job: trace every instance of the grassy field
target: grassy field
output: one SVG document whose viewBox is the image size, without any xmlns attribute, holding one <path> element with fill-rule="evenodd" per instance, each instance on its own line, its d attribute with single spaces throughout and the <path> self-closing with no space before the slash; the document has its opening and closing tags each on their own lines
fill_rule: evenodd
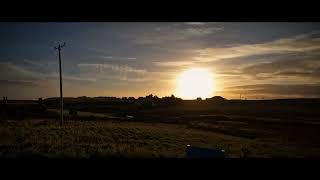
<svg viewBox="0 0 320 180">
<path fill-rule="evenodd" d="M 59 111 L 56 103 L 48 104 L 44 106 L 36 101 L 21 102 L 13 101 L 8 104 L 7 118 L 0 120 L 0 157 L 34 156 L 45 157 L 81 157 L 85 158 L 104 157 L 184 157 L 187 144 L 200 147 L 224 149 L 228 157 L 243 157 L 243 149 L 248 157 L 320 157 L 320 141 L 319 100 L 243 101 L 227 101 L 220 103 L 215 103 L 207 101 L 184 101 L 179 104 L 159 104 L 155 107 L 145 106 L 123 101 L 116 102 L 100 101 L 93 99 L 86 99 L 86 102 L 66 102 L 65 119 L 63 126 L 59 124 Z M 77 109 L 77 115 L 73 116 L 68 114 L 71 108 Z"/>
<path fill-rule="evenodd" d="M 220 148 L 226 150 L 227 157 L 241 157 L 241 148 L 249 149 L 248 157 L 319 157 L 320 147 L 310 147 L 291 141 L 275 137 L 248 138 L 229 135 L 201 129 L 193 128 L 183 125 L 156 123 L 120 122 L 92 122 L 86 121 L 80 122 L 72 121 L 68 121 L 61 127 L 57 122 L 45 120 L 33 120 L 29 121 L 4 121 L 0 123 L 0 157 L 18 157 L 22 156 L 33 157 L 78 157 L 76 158 L 114 157 L 184 157 L 186 145 L 189 144 L 202 147 L 215 148 Z"/>
<path fill-rule="evenodd" d="M 78 111 L 77 114 L 77 116 L 82 117 L 91 117 L 106 118 L 112 118 L 114 117 L 109 114 L 103 113 L 98 113 L 88 112 Z M 47 109 L 48 112 L 51 112 L 60 113 L 60 110 L 58 109 Z M 69 112 L 68 110 L 64 110 L 63 112 L 64 116 L 69 116 Z"/>
</svg>

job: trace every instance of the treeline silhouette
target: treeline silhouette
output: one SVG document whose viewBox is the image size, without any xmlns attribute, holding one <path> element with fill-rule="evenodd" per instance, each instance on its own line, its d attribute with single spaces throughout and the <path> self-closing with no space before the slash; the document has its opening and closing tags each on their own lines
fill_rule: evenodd
<svg viewBox="0 0 320 180">
<path fill-rule="evenodd" d="M 148 117 L 152 119 L 164 119 L 168 117 L 187 115 L 206 115 L 210 114 L 229 115 L 257 116 L 262 117 L 279 117 L 289 119 L 294 119 L 302 117 L 314 118 L 320 116 L 320 99 L 289 99 L 267 100 L 228 100 L 220 96 L 216 96 L 204 99 L 199 98 L 192 100 L 184 100 L 173 95 L 161 97 L 151 94 L 144 97 L 124 97 L 120 98 L 116 97 L 88 97 L 84 96 L 78 97 L 68 97 L 64 98 L 64 110 L 71 116 L 76 116 L 78 112 L 87 112 L 107 114 L 119 117 L 132 116 L 136 118 L 144 119 Z M 42 119 L 59 119 L 59 114 L 57 113 L 60 108 L 60 101 L 59 96 L 45 99 L 39 98 L 38 101 L 32 100 L 16 100 L 4 99 L 1 108 L 2 114 L 1 119 L 30 119 L 35 118 Z M 92 120 L 99 117 L 91 117 Z M 52 111 L 52 109 L 57 111 Z"/>
<path fill-rule="evenodd" d="M 84 96 L 78 97 L 68 97 L 64 98 L 64 104 L 65 108 L 70 109 L 76 109 L 79 111 L 102 112 L 111 112 L 120 111 L 127 112 L 129 108 L 131 113 L 137 112 L 144 109 L 153 108 L 161 108 L 166 107 L 183 105 L 185 101 L 208 102 L 214 102 L 216 103 L 225 101 L 226 99 L 220 96 L 216 96 L 203 100 L 200 98 L 193 100 L 184 100 L 173 95 L 169 96 L 161 97 L 151 94 L 144 97 L 134 98 L 136 97 L 124 97 L 120 98 L 116 97 L 88 97 Z M 49 107 L 59 108 L 59 104 L 60 100 L 57 96 L 53 98 L 48 98 L 43 101 Z"/>
<path fill-rule="evenodd" d="M 120 97 L 122 98 L 116 97 L 105 97 L 101 96 L 97 97 L 88 97 L 84 96 L 76 97 L 66 97 L 65 96 L 64 101 L 69 102 L 73 101 L 77 102 L 84 101 L 108 102 L 113 102 L 122 103 L 120 102 L 127 103 L 133 103 L 131 102 L 137 103 L 148 104 L 157 103 L 169 105 L 172 104 L 176 104 L 183 101 L 183 99 L 178 97 L 176 97 L 172 94 L 171 96 L 159 97 L 157 95 L 149 94 L 148 96 L 142 97 L 134 98 L 136 97 Z M 220 96 L 215 96 L 213 97 L 204 99 L 204 101 L 221 101 L 228 100 Z M 44 102 L 48 103 L 49 102 L 56 102 L 60 101 L 60 97 L 52 97 L 44 100 Z M 195 99 L 193 99 L 198 101 L 203 99 L 199 97 Z"/>
<path fill-rule="evenodd" d="M 69 115 L 77 115 L 77 112 L 80 111 L 100 113 L 111 113 L 117 116 L 136 115 L 144 110 L 152 109 L 165 108 L 173 106 L 177 106 L 182 105 L 184 100 L 173 95 L 169 96 L 162 97 L 158 97 L 157 95 L 150 94 L 144 97 L 134 98 L 136 97 L 120 97 L 122 98 L 114 97 L 88 97 L 84 96 L 76 97 L 64 97 L 64 109 L 69 112 Z M 60 97 L 53 97 L 44 99 L 39 97 L 38 101 L 30 100 L 11 100 L 7 98 L 4 98 L 2 103 L 1 110 L 2 114 L 1 119 L 20 119 L 18 120 L 37 118 L 52 118 L 56 119 L 59 118 L 57 114 L 51 111 L 46 111 L 49 109 L 60 109 Z M 202 101 L 212 101 L 217 102 L 227 100 L 219 95 Z M 201 99 L 197 99 L 192 101 L 198 101 Z"/>
</svg>

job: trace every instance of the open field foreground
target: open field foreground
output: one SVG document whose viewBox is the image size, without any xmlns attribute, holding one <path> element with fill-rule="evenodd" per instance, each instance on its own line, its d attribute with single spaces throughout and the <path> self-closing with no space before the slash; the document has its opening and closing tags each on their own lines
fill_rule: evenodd
<svg viewBox="0 0 320 180">
<path fill-rule="evenodd" d="M 124 157 L 185 157 L 185 149 L 187 144 L 203 147 L 214 148 L 220 148 L 225 150 L 227 157 L 243 157 L 242 149 L 249 152 L 246 153 L 247 157 L 320 157 L 320 148 L 319 143 L 310 145 L 311 139 L 299 140 L 299 138 L 295 139 L 286 139 L 280 136 L 270 137 L 261 135 L 255 138 L 243 137 L 238 137 L 221 131 L 215 132 L 209 129 L 204 129 L 178 124 L 152 123 L 130 122 L 100 121 L 66 121 L 62 127 L 59 123 L 52 120 L 30 120 L 26 121 L 2 121 L 0 124 L 0 157 L 75 157 L 79 158 Z"/>
</svg>

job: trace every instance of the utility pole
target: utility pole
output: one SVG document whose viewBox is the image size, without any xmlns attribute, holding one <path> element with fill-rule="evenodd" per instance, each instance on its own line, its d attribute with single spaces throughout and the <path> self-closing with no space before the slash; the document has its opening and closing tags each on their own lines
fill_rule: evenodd
<svg viewBox="0 0 320 180">
<path fill-rule="evenodd" d="M 61 67 L 61 48 L 65 46 L 65 42 L 61 45 L 62 44 L 58 44 L 58 46 L 55 46 L 54 49 L 57 50 L 58 50 L 59 54 L 59 63 L 60 79 L 60 97 L 61 109 L 60 114 L 61 112 L 61 122 L 60 122 L 62 126 L 63 120 L 63 99 L 62 84 L 62 74 L 61 70 L 62 72 Z"/>
</svg>

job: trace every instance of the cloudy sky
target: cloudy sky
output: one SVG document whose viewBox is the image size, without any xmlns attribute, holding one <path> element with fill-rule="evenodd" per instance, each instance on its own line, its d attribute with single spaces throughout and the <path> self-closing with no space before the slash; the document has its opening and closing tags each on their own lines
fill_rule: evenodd
<svg viewBox="0 0 320 180">
<path fill-rule="evenodd" d="M 186 69 L 196 67 L 204 67 L 210 70 L 215 76 L 216 90 L 215 95 L 220 95 L 229 99 L 239 98 L 239 94 L 248 99 L 306 97 L 320 97 L 320 23 L 189 23 L 177 23 L 0 23 L 0 95 L 13 99 L 34 99 L 40 97 L 59 97 L 59 79 L 58 54 L 53 48 L 56 42 L 67 42 L 62 51 L 64 96 L 132 96 L 136 97 L 145 96 L 152 93 L 161 97 L 175 94 L 177 74 Z"/>
</svg>

